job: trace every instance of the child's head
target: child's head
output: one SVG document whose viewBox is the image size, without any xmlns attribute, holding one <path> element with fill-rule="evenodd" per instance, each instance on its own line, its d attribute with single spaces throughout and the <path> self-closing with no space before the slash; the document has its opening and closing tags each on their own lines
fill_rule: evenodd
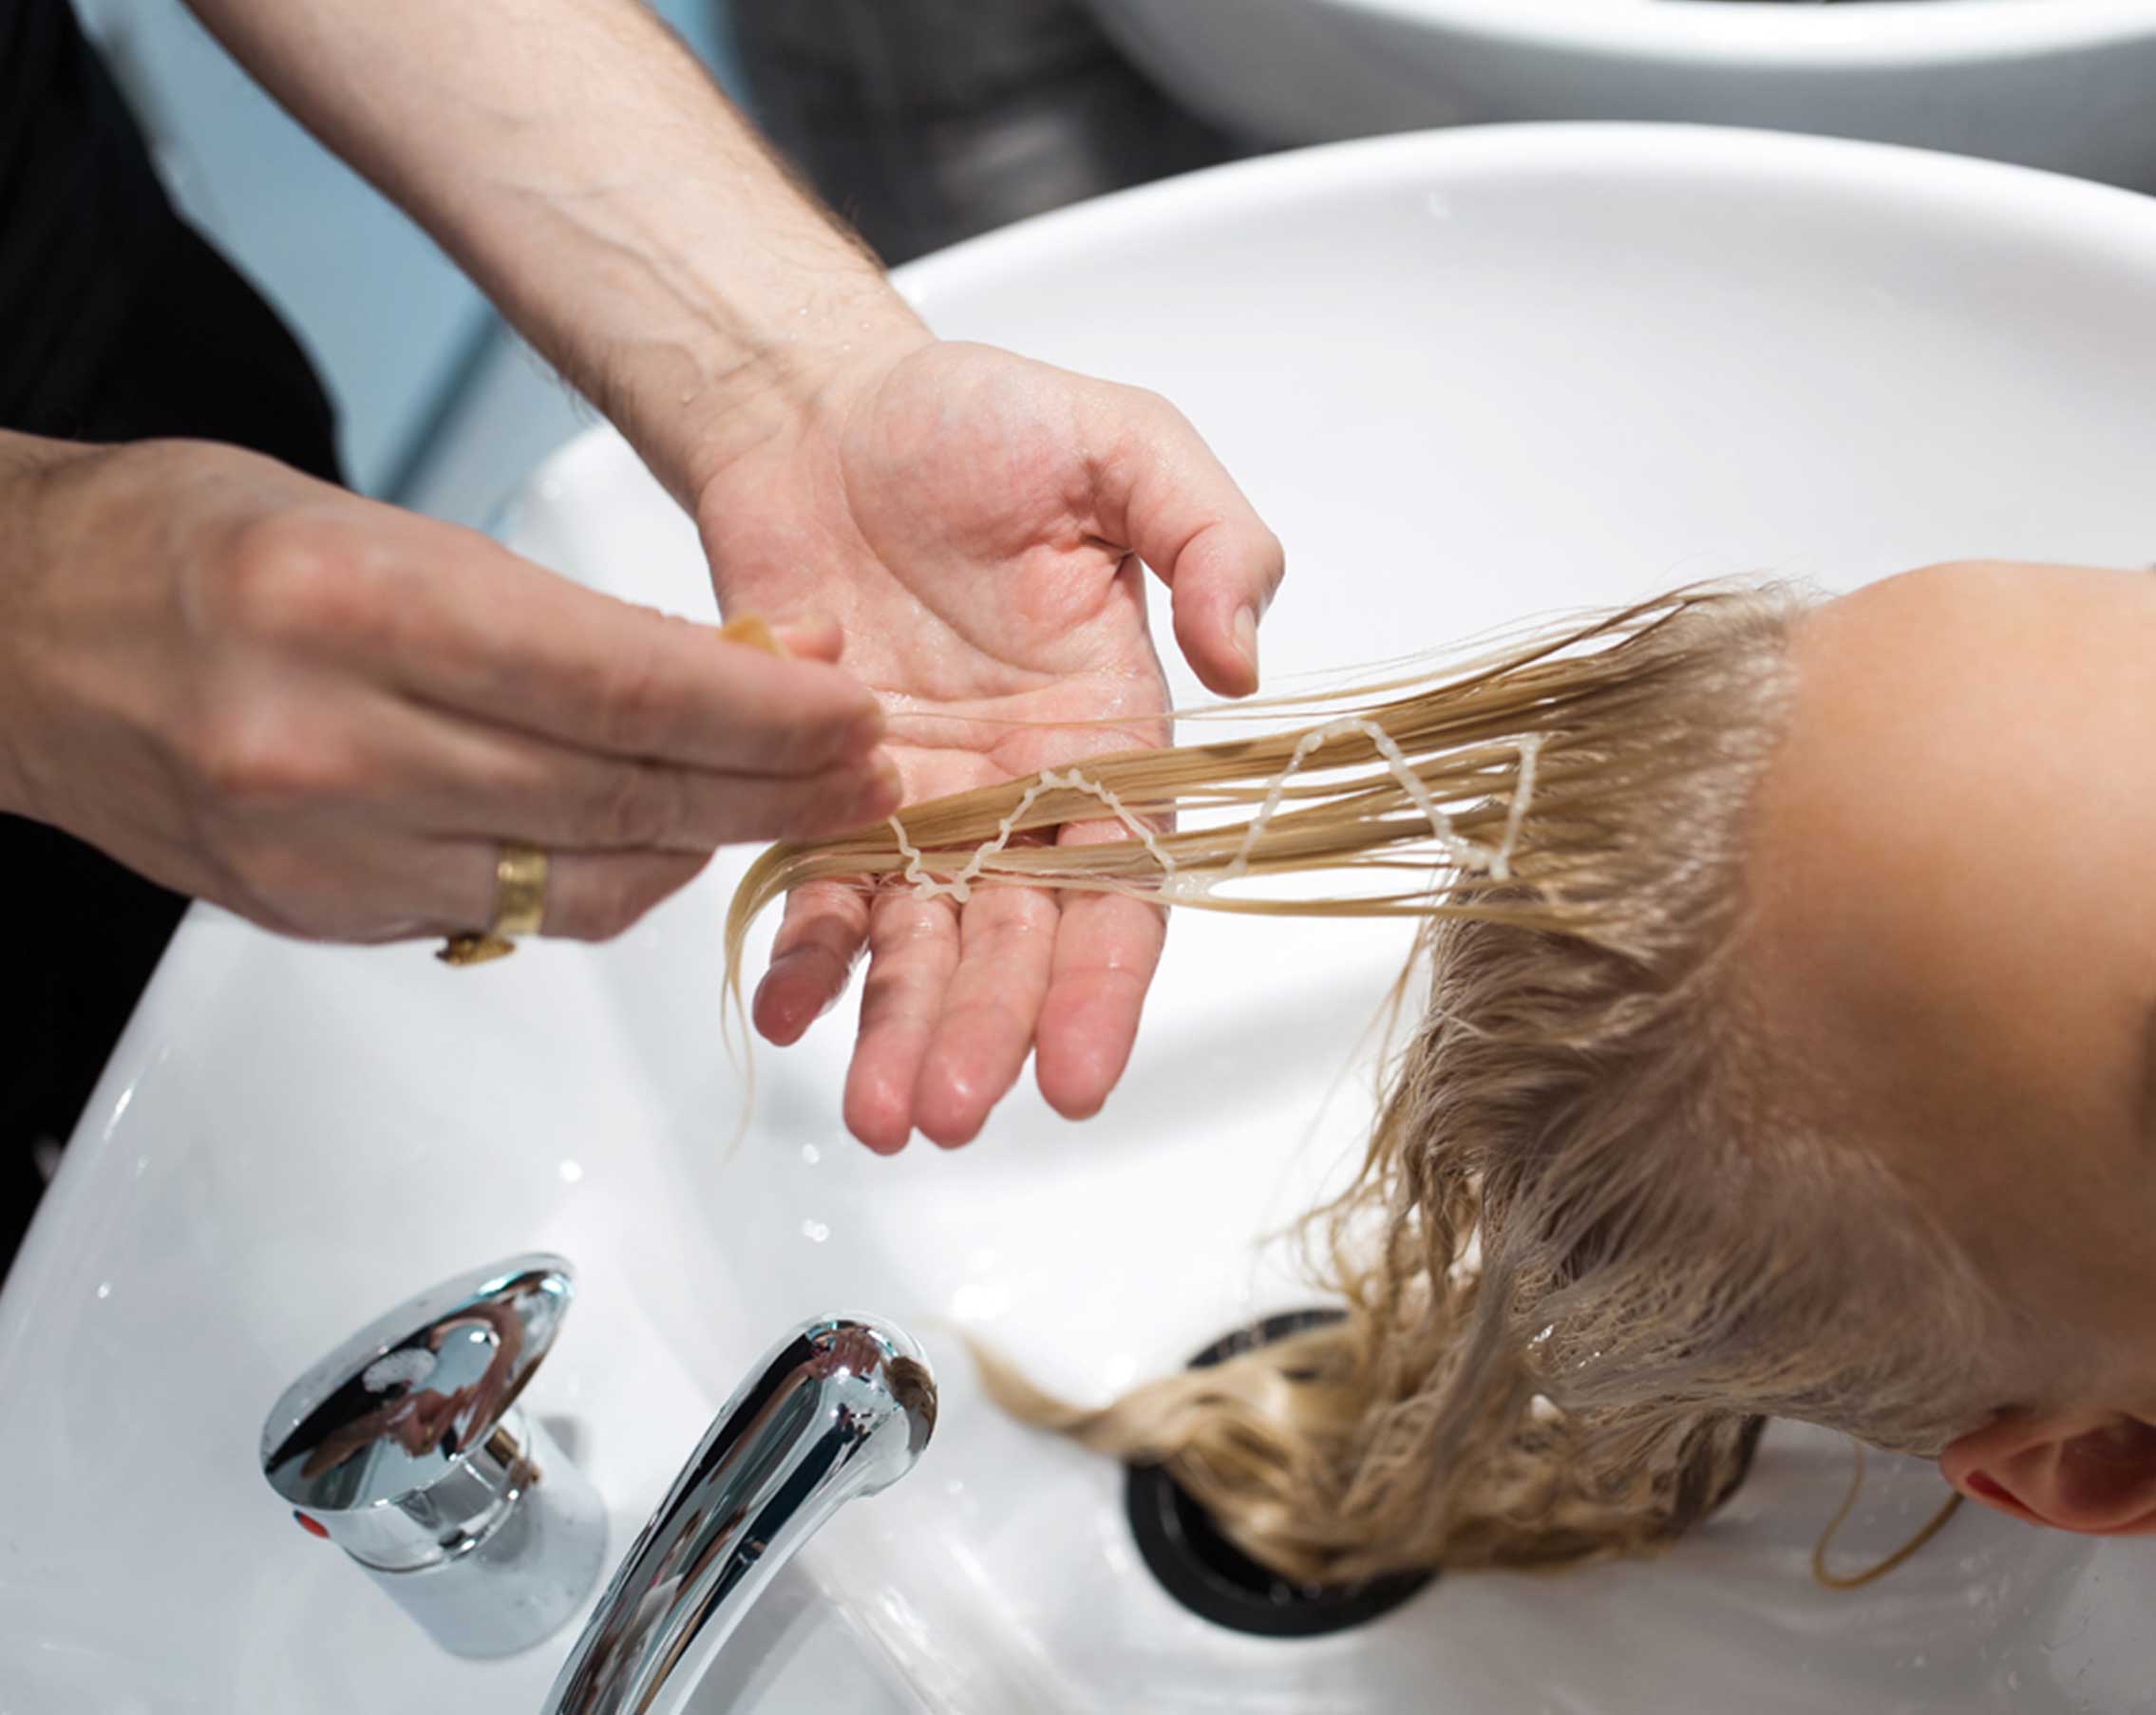
<svg viewBox="0 0 2156 1715">
<path fill-rule="evenodd" d="M 2156 1530 L 2156 577 L 2118 573 L 1962 566 L 1913 574 L 1828 604 L 1772 590 L 1679 597 L 1583 628 L 1555 655 L 1548 639 L 1363 712 L 1393 736 L 1423 790 L 1402 791 L 1369 742 L 1340 730 L 1313 761 L 1362 771 L 1271 793 L 1285 750 L 1211 746 L 1092 765 L 1130 812 L 1282 803 L 1273 821 L 1088 850 L 1079 885 L 1161 886 L 1162 848 L 1181 866 L 1163 895 L 1205 906 L 1234 866 L 1345 870 L 1407 856 L 1450 867 L 1395 897 L 1425 915 L 1428 999 L 1400 1057 L 1362 1176 L 1326 1219 L 1346 1321 L 1210 1371 L 1154 1382 L 1102 1412 L 1058 1414 L 1037 1397 L 1006 1396 L 1109 1452 L 1165 1461 L 1250 1551 L 1297 1576 L 1328 1580 L 1412 1565 L 1560 1559 L 1667 1538 L 1715 1505 L 1741 1476 L 1758 1417 L 1799 1417 L 1940 1461 L 1966 1494 L 2074 1530 Z M 1017 788 L 907 812 L 908 846 L 951 848 L 916 874 L 955 873 L 1020 801 Z M 781 857 L 745 893 L 747 906 L 804 875 L 899 869 L 897 849 L 859 840 Z M 1052 850 L 1014 847 L 974 873 L 1069 884 Z M 1037 792 L 1033 820 L 1071 811 Z"/>
<path fill-rule="evenodd" d="M 1759 788 L 1746 887 L 1752 910 L 1740 952 L 1756 1024 L 1787 1097 L 1809 1128 L 1879 1163 L 1937 1225 L 1971 1276 L 2008 1315 L 1988 1337 L 1949 1325 L 1925 1329 L 1970 1378 L 1944 1434 L 1919 1442 L 1962 1492 L 2020 1517 L 2079 1532 L 2156 1533 L 2156 577 L 2144 573 L 1967 564 L 1906 575 L 1825 606 L 1797 628 L 1787 736 Z"/>
<path fill-rule="evenodd" d="M 1740 599 L 1699 607 L 1664 636 L 1678 662 L 1639 672 L 1686 773 L 1628 786 L 1621 723 L 1609 722 L 1614 909 L 1581 933 L 1473 914 L 1432 927 L 1430 1004 L 1407 1052 L 1336 1255 L 1368 1354 L 1336 1370 L 1357 1402 L 1322 1508 L 1397 1558 L 1525 1557 L 1565 1545 L 1620 1546 L 1684 1528 L 1716 1466 L 1698 1438 L 1724 1414 L 1797 1417 L 1939 1461 L 1958 1490 L 2021 1517 L 2075 1531 L 2156 1533 L 2156 577 L 2138 573 L 1962 565 L 1911 574 L 1831 603 Z M 1579 1440 L 1527 1459 L 1529 1389 L 1562 1404 Z M 1467 1251 L 1480 1253 L 1471 1279 L 1437 1287 Z"/>
</svg>

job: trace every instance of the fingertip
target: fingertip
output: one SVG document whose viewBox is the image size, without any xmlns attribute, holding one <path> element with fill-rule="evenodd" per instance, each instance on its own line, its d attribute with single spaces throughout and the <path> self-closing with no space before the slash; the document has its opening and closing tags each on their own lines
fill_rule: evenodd
<svg viewBox="0 0 2156 1715">
<path fill-rule="evenodd" d="M 758 985 L 750 1005 L 751 1020 L 759 1034 L 776 1046 L 788 1046 L 798 1041 L 822 1009 L 821 1005 L 804 999 L 804 991 L 808 986 L 785 969 L 783 960 L 766 972 Z"/>
<path fill-rule="evenodd" d="M 873 1153 L 881 1156 L 892 1156 L 901 1152 L 910 1140 L 911 1128 L 901 1122 L 895 1124 L 885 1116 L 858 1112 L 849 1106 L 844 1121 L 852 1136 Z"/>
<path fill-rule="evenodd" d="M 869 760 L 895 768 L 886 753 L 880 751 L 888 730 L 888 720 L 881 707 L 871 694 L 865 694 L 845 717 L 841 752 L 842 760 Z"/>
<path fill-rule="evenodd" d="M 924 1071 L 921 1088 L 916 1091 L 915 1119 L 917 1129 L 940 1149 L 953 1150 L 974 1141 L 985 1124 L 988 1106 L 966 1082 L 956 1079 L 936 1079 Z"/>
<path fill-rule="evenodd" d="M 1086 1121 L 1096 1118 L 1106 1105 L 1106 1093 L 1063 1093 L 1049 1095 L 1044 1087 L 1044 1095 L 1052 1110 L 1063 1120 L 1073 1122 Z"/>
<path fill-rule="evenodd" d="M 1253 662 L 1239 654 L 1231 654 L 1222 659 L 1217 659 L 1210 670 L 1198 669 L 1201 683 L 1215 694 L 1233 699 L 1240 699 L 1253 695 L 1259 688 L 1258 673 Z"/>
<path fill-rule="evenodd" d="M 774 635 L 788 656 L 836 665 L 843 652 L 843 632 L 837 619 L 823 613 L 804 613 L 774 627 Z"/>
<path fill-rule="evenodd" d="M 1229 698 L 1243 698 L 1252 694 L 1258 688 L 1258 677 L 1254 664 L 1231 646 L 1216 641 L 1204 645 L 1185 644 L 1183 654 L 1202 686 L 1215 695 Z"/>
<path fill-rule="evenodd" d="M 758 987 L 754 1007 L 759 1012 L 767 1011 L 775 1026 L 791 1030 L 790 1040 L 798 1037 L 835 1004 L 848 985 L 852 967 L 842 952 L 815 939 L 776 953 Z"/>
<path fill-rule="evenodd" d="M 1044 1038 L 1036 1052 L 1036 1081 L 1044 1101 L 1058 1116 L 1070 1122 L 1090 1120 L 1100 1113 L 1121 1074 L 1128 1053 L 1106 1058 L 1091 1050 L 1073 1051 Z"/>
<path fill-rule="evenodd" d="M 905 793 L 903 779 L 896 760 L 887 749 L 875 749 L 868 760 L 871 785 L 861 805 L 864 819 L 871 821 L 879 820 L 896 812 L 903 804 Z"/>
<path fill-rule="evenodd" d="M 850 1134 L 873 1152 L 883 1156 L 895 1155 L 906 1146 L 913 1129 L 911 1111 L 906 1101 L 879 1080 L 864 1079 L 857 1075 L 850 1077 L 843 1103 L 843 1121 Z"/>
</svg>

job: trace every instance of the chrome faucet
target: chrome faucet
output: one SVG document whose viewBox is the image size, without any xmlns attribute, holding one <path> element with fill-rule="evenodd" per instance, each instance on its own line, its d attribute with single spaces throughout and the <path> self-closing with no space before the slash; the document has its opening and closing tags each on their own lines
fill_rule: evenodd
<svg viewBox="0 0 2156 1715">
<path fill-rule="evenodd" d="M 937 1396 L 932 1373 L 915 1343 L 887 1323 L 839 1317 L 807 1323 L 778 1344 L 719 1414 L 607 1588 L 543 1706 L 543 1715 L 675 1715 L 725 1641 L 775 1574 L 844 1501 L 884 1489 L 910 1470 L 934 1430 Z"/>
</svg>

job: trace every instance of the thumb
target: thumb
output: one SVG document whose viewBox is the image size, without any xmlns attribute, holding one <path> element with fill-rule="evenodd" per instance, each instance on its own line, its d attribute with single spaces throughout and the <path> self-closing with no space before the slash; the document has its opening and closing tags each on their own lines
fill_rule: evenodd
<svg viewBox="0 0 2156 1715">
<path fill-rule="evenodd" d="M 1177 644 L 1202 684 L 1219 695 L 1246 696 L 1258 688 L 1257 627 L 1285 575 L 1284 550 L 1195 428 L 1167 401 L 1138 389 L 1117 386 L 1105 388 L 1103 437 L 1110 451 L 1101 465 L 1099 503 L 1104 530 L 1120 545 L 1138 554 L 1169 588 Z"/>
</svg>

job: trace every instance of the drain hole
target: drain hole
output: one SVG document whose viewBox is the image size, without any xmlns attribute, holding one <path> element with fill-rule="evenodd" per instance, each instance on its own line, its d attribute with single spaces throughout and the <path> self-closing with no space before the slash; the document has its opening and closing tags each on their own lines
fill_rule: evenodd
<svg viewBox="0 0 2156 1715">
<path fill-rule="evenodd" d="M 1223 1536 L 1211 1518 L 1171 1479 L 1163 1466 L 1130 1466 L 1126 1485 L 1126 1511 L 1141 1557 L 1163 1588 L 1186 1609 L 1219 1625 L 1248 1633 L 1282 1638 L 1322 1635 L 1362 1624 L 1400 1605 L 1433 1580 L 1433 1573 L 1402 1574 L 1350 1586 L 1298 1586 L 1258 1564 Z M 1203 1367 L 1342 1316 L 1337 1309 L 1324 1308 L 1282 1313 L 1230 1332 L 1194 1356 L 1189 1367 Z"/>
</svg>

